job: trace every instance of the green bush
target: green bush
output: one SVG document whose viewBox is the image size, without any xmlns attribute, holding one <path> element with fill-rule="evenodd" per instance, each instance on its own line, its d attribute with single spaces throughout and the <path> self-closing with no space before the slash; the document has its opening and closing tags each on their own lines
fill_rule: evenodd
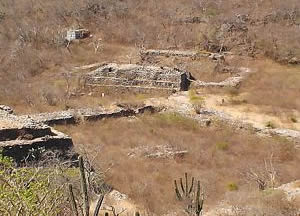
<svg viewBox="0 0 300 216">
<path fill-rule="evenodd" d="M 205 101 L 203 97 L 197 95 L 196 91 L 194 89 L 190 89 L 188 93 L 189 93 L 189 98 L 191 102 L 191 103 L 196 104 L 200 104 L 202 105 Z"/>
<path fill-rule="evenodd" d="M 236 183 L 232 182 L 231 182 L 229 183 L 228 183 L 227 187 L 229 191 L 237 191 L 238 189 L 238 185 Z"/>
<path fill-rule="evenodd" d="M 64 193 L 65 189 L 65 185 L 58 181 L 57 174 L 58 170 L 50 169 L 45 169 L 29 167 L 16 168 L 14 166 L 12 158 L 3 156 L 0 151 L 0 215 L 4 215 L 41 216 L 45 216 L 58 215 L 63 210 L 62 205 L 67 201 Z"/>
<path fill-rule="evenodd" d="M 275 124 L 273 122 L 269 121 L 266 123 L 266 127 L 273 129 L 276 128 Z"/>
<path fill-rule="evenodd" d="M 195 129 L 199 128 L 199 126 L 198 122 L 190 118 L 184 116 L 179 113 L 171 112 L 165 112 L 167 113 L 163 113 L 155 115 L 156 119 L 157 118 L 160 123 L 168 125 L 175 125 L 180 126 L 187 129 Z"/>
<path fill-rule="evenodd" d="M 216 144 L 216 148 L 219 150 L 224 150 L 222 151 L 228 150 L 229 146 L 229 144 L 225 142 L 220 142 Z"/>
</svg>

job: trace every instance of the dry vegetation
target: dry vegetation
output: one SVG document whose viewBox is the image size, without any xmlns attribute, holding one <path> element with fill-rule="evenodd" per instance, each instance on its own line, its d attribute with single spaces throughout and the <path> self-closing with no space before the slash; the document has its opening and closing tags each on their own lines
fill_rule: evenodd
<svg viewBox="0 0 300 216">
<path fill-rule="evenodd" d="M 181 59 L 173 57 L 165 58 L 159 57 L 142 60 L 139 55 L 139 50 L 143 48 L 172 49 L 217 52 L 227 51 L 235 55 L 225 57 L 226 61 L 221 63 L 221 67 L 228 66 L 233 68 L 248 67 L 254 71 L 239 89 L 210 90 L 211 92 L 243 97 L 241 103 L 259 105 L 264 112 L 281 113 L 300 109 L 300 65 L 290 65 L 300 62 L 300 0 L 221 0 L 217 1 L 203 0 L 172 0 L 167 1 L 151 0 L 124 0 L 120 1 L 100 0 L 30 0 L 0 0 L 0 104 L 10 105 L 19 113 L 26 113 L 52 111 L 80 107 L 107 105 L 113 102 L 141 103 L 146 98 L 156 96 L 167 96 L 167 93 L 150 93 L 134 92 L 105 88 L 96 93 L 83 88 L 81 77 L 82 73 L 74 70 L 74 66 L 79 66 L 100 62 L 134 63 L 171 66 L 190 71 L 197 79 L 205 81 L 220 81 L 226 79 L 231 73 L 218 73 L 219 63 L 204 59 Z M 257 172 L 266 172 L 263 161 L 273 155 L 273 162 L 277 172 L 276 186 L 300 178 L 300 173 L 296 170 L 300 162 L 300 156 L 291 143 L 278 137 L 270 138 L 257 137 L 253 132 L 235 131 L 220 123 L 208 128 L 200 127 L 197 123 L 176 114 L 160 114 L 152 116 L 144 116 L 139 118 L 107 120 L 96 123 L 87 123 L 77 126 L 58 128 L 73 137 L 78 152 L 84 150 L 92 156 L 98 151 L 97 164 L 103 170 L 108 170 L 106 180 L 115 188 L 127 194 L 138 204 L 145 206 L 151 212 L 160 215 L 171 209 L 178 210 L 180 207 L 175 199 L 173 188 L 173 180 L 188 172 L 201 180 L 205 188 L 207 209 L 223 200 L 239 208 L 249 204 L 255 207 L 254 215 L 297 215 L 290 213 L 297 207 L 282 198 L 282 194 L 269 190 L 262 192 L 258 191 L 256 183 L 247 178 L 247 173 L 251 168 Z M 185 156 L 172 159 L 153 159 L 127 156 L 133 149 L 165 145 L 190 152 Z M 64 39 L 67 29 L 83 27 L 92 31 L 93 37 L 73 43 L 67 48 Z M 104 46 L 98 52 L 94 51 L 93 42 L 101 38 Z M 291 115 L 291 122 L 300 121 Z"/>
<path fill-rule="evenodd" d="M 226 196 L 241 197 L 231 202 L 239 202 L 240 207 L 244 207 L 244 203 L 248 200 L 259 209 L 258 204 L 261 205 L 261 211 L 269 205 L 253 200 L 253 196 L 259 199 L 269 199 L 261 195 L 255 182 L 250 180 L 245 176 L 251 169 L 264 172 L 264 160 L 269 158 L 273 153 L 273 162 L 277 173 L 276 180 L 276 185 L 300 178 L 299 173 L 295 172 L 295 168 L 300 161 L 299 154 L 294 151 L 293 143 L 277 138 L 260 138 L 250 132 L 234 131 L 223 125 L 217 125 L 210 128 L 202 128 L 194 121 L 176 114 L 170 113 L 131 119 L 109 120 L 97 123 L 87 123 L 77 127 L 58 127 L 73 137 L 77 149 L 83 149 L 93 155 L 98 151 L 97 164 L 105 170 L 109 168 L 107 175 L 107 181 L 117 189 L 127 194 L 138 204 L 143 205 L 151 212 L 160 215 L 171 209 L 179 209 L 173 189 L 173 180 L 183 175 L 185 171 L 193 174 L 196 178 L 200 179 L 205 188 L 205 193 L 207 197 L 206 210 L 211 206 L 216 204 L 223 199 L 230 201 Z M 154 147 L 159 145 L 170 146 L 189 151 L 186 156 L 173 159 L 149 159 L 142 156 L 130 157 L 133 149 Z"/>
<path fill-rule="evenodd" d="M 247 93 L 246 100 L 250 103 L 257 105 L 264 105 L 271 106 L 275 109 L 280 110 L 278 109 L 282 108 L 286 110 L 290 109 L 296 110 L 300 110 L 300 102 L 297 98 L 299 97 L 300 93 L 300 68 L 295 66 L 284 67 L 275 63 L 271 61 L 262 61 L 257 63 L 257 68 L 258 72 L 251 75 L 251 76 L 242 86 L 240 90 L 241 93 Z"/>
<path fill-rule="evenodd" d="M 294 57 L 299 58 L 299 30 L 300 19 L 299 10 L 299 1 L 295 0 L 284 1 L 276 0 L 258 1 L 238 0 L 212 2 L 207 0 L 197 1 L 192 0 L 188 1 L 176 0 L 171 2 L 152 0 L 146 2 L 137 0 L 115 1 L 102 0 L 56 1 L 31 0 L 29 4 L 26 0 L 14 1 L 5 0 L 0 2 L 0 73 L 0 100 L 12 106 L 20 106 L 20 110 L 53 110 L 55 105 L 65 107 L 65 90 L 61 73 L 69 72 L 74 64 L 79 65 L 104 61 L 137 62 L 141 60 L 137 58 L 138 48 L 163 48 L 190 49 L 214 51 L 227 50 L 238 54 L 254 56 L 262 54 L 281 62 L 287 62 Z M 221 80 L 228 75 L 207 74 L 208 71 L 213 71 L 214 65 L 196 62 L 187 65 L 172 59 L 172 64 L 181 67 L 186 68 L 194 72 L 196 77 L 205 80 Z M 72 27 L 81 26 L 90 29 L 94 37 L 72 45 L 67 49 L 64 44 L 64 38 L 66 30 Z M 102 38 L 104 45 L 103 50 L 99 53 L 94 53 L 93 41 Z M 271 82 L 270 89 L 278 90 Z M 52 79 L 61 83 L 51 83 Z M 161 64 L 167 63 L 162 60 Z"/>
</svg>

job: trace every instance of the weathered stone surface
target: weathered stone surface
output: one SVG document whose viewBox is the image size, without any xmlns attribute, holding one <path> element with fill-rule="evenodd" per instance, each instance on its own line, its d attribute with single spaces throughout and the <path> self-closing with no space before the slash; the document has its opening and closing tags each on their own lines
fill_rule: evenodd
<svg viewBox="0 0 300 216">
<path fill-rule="evenodd" d="M 57 112 L 47 113 L 42 113 L 31 115 L 29 116 L 33 119 L 38 122 L 49 125 L 64 124 L 71 124 L 75 123 L 75 119 L 74 112 L 72 111 L 61 111 Z"/>
<path fill-rule="evenodd" d="M 240 68 L 238 73 L 235 76 L 231 77 L 228 78 L 223 81 L 219 82 L 208 82 L 198 81 L 194 81 L 195 85 L 195 87 L 238 87 L 241 83 L 247 76 L 251 71 L 247 68 Z"/>
<path fill-rule="evenodd" d="M 282 136 L 292 140 L 298 140 L 299 144 L 300 142 L 300 132 L 295 130 L 280 128 L 276 128 L 274 129 L 265 129 L 264 132 L 267 133 L 274 135 Z"/>
<path fill-rule="evenodd" d="M 224 60 L 225 56 L 223 55 L 227 54 L 231 54 L 228 52 L 223 52 L 222 54 L 218 53 L 209 52 L 205 51 L 200 51 L 182 50 L 158 50 L 150 49 L 148 50 L 141 50 L 140 53 L 143 56 L 160 56 L 171 57 L 169 56 L 178 57 L 185 57 L 194 58 L 196 59 L 202 57 L 208 57 L 212 59 L 213 60 L 220 60 L 218 59 Z"/>
<path fill-rule="evenodd" d="M 277 188 L 276 189 L 284 191 L 287 196 L 288 201 L 289 200 L 293 200 L 296 199 L 300 201 L 300 180 L 296 180 L 298 181 L 291 182 L 286 184 L 284 184 Z M 300 214 L 300 210 L 299 208 L 299 212 Z"/>
<path fill-rule="evenodd" d="M 8 106 L 4 105 L 0 105 L 0 116 L 2 112 L 2 116 L 4 114 L 13 114 L 13 109 Z"/>
<path fill-rule="evenodd" d="M 149 66 L 144 66 L 133 64 L 116 64 L 112 63 L 110 64 L 106 64 L 99 68 L 87 74 L 86 79 L 86 84 L 90 86 L 109 86 L 130 88 L 149 89 L 181 90 L 188 90 L 190 83 L 190 75 L 188 72 L 182 71 L 176 68 L 161 67 Z"/>
<path fill-rule="evenodd" d="M 62 153 L 71 149 L 73 145 L 72 140 L 69 136 L 55 130 L 49 126 L 35 120 L 29 116 L 18 116 L 11 114 L 6 113 L 5 115 L 0 115 L 0 148 L 2 148 L 4 156 L 11 156 L 18 162 L 24 159 L 29 153 L 32 149 L 36 149 L 55 150 L 62 152 Z"/>
<path fill-rule="evenodd" d="M 158 145 L 156 146 L 142 146 L 132 149 L 128 154 L 129 157 L 137 157 L 156 158 L 181 158 L 188 154 L 188 151 L 176 148 L 176 147 L 169 145 Z"/>
<path fill-rule="evenodd" d="M 92 121 L 104 119 L 109 118 L 113 118 L 133 116 L 147 112 L 153 113 L 159 111 L 159 109 L 152 106 L 146 105 L 134 109 L 128 108 L 115 107 L 115 108 L 109 110 L 101 108 L 88 108 L 76 109 L 78 110 L 72 109 L 67 111 L 63 111 L 50 113 L 42 113 L 30 115 L 29 117 L 38 123 L 50 125 L 70 124 L 74 124 L 79 122 L 83 120 L 84 121 Z"/>
<path fill-rule="evenodd" d="M 72 139 L 68 136 L 60 132 L 55 130 L 48 125 L 67 124 L 72 124 L 80 122 L 82 120 L 89 121 L 100 120 L 106 118 L 112 118 L 133 116 L 147 112 L 151 112 L 151 113 L 159 111 L 159 110 L 152 106 L 146 105 L 134 109 L 117 107 L 109 110 L 98 108 L 93 109 L 89 108 L 49 113 L 42 113 L 30 115 L 16 116 L 18 115 L 8 114 L 12 112 L 4 106 L 0 106 L 6 109 L 4 110 L 6 111 L 0 110 L 0 147 L 3 148 L 3 153 L 8 156 L 12 156 L 17 161 L 21 161 L 33 149 L 38 149 L 42 148 L 52 150 L 58 150 L 62 152 L 70 150 L 73 146 Z"/>
<path fill-rule="evenodd" d="M 211 82 L 197 81 L 196 83 L 196 87 L 236 87 L 240 85 L 240 84 L 243 79 L 243 77 L 239 76 L 235 77 L 231 77 L 226 79 L 226 80 L 219 82 Z"/>
<path fill-rule="evenodd" d="M 296 58 L 298 57 L 294 57 L 292 58 L 287 62 L 290 64 L 300 64 L 300 59 Z"/>
<path fill-rule="evenodd" d="M 189 51 L 171 50 L 158 50 L 150 49 L 148 50 L 142 50 L 141 53 L 143 55 L 160 56 L 164 56 L 169 57 L 169 56 L 186 57 L 196 57 L 200 54 L 195 51 Z M 205 55 L 205 56 L 209 56 L 209 53 Z"/>
</svg>

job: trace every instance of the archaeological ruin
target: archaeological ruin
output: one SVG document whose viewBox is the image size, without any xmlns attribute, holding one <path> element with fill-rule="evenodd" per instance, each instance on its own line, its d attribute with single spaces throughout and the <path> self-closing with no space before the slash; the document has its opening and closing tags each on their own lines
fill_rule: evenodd
<svg viewBox="0 0 300 216">
<path fill-rule="evenodd" d="M 188 90 L 190 83 L 191 77 L 190 73 L 180 70 L 176 68 L 163 67 L 149 66 L 144 66 L 133 64 L 118 64 L 112 63 L 110 64 L 105 64 L 93 71 L 87 74 L 86 79 L 86 85 L 90 86 L 109 87 L 121 87 L 125 88 L 148 89 L 153 89 L 179 91 L 184 91 Z"/>
<path fill-rule="evenodd" d="M 27 115 L 16 115 L 10 107 L 4 105 L 0 105 L 0 148 L 4 156 L 11 156 L 16 162 L 20 162 L 34 151 L 45 151 L 49 150 L 57 152 L 64 157 L 68 151 L 70 151 L 73 147 L 72 138 L 65 134 L 54 129 L 51 125 L 62 125 L 79 123 L 82 121 L 92 121 L 110 118 L 127 117 L 145 113 L 146 112 L 151 113 L 158 112 L 160 109 L 148 105 L 144 105 L 133 109 L 129 108 L 115 107 L 109 110 L 100 108 L 86 108 L 74 110 L 74 109 L 49 113 L 42 113 Z"/>
<path fill-rule="evenodd" d="M 3 155 L 12 157 L 18 162 L 22 161 L 31 151 L 36 150 L 48 150 L 59 151 L 63 154 L 72 148 L 73 144 L 72 139 L 68 136 L 60 132 L 45 124 L 36 121 L 29 116 L 18 116 L 14 114 L 12 110 L 6 106 L 2 106 L 0 109 L 0 147 L 2 151 Z"/>
</svg>

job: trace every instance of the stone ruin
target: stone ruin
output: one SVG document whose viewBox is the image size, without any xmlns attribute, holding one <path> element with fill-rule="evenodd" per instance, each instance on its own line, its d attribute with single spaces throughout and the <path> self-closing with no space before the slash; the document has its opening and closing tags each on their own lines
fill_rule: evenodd
<svg viewBox="0 0 300 216">
<path fill-rule="evenodd" d="M 73 146 L 72 138 L 67 135 L 58 131 L 48 125 L 75 124 L 84 121 L 93 121 L 110 118 L 126 117 L 133 116 L 147 112 L 150 113 L 158 112 L 160 110 L 152 106 L 146 105 L 133 109 L 129 108 L 115 107 L 109 110 L 100 108 L 90 109 L 92 108 L 74 109 L 49 113 L 43 113 L 28 115 L 24 115 L 18 116 L 14 114 L 12 109 L 8 106 L 0 105 L 0 148 L 5 156 L 9 156 L 15 159 L 17 163 L 22 161 L 31 152 L 36 150 L 40 151 L 49 150 L 59 152 L 63 158 L 68 158 L 67 152 L 71 150 Z"/>
<path fill-rule="evenodd" d="M 36 121 L 29 116 L 20 116 L 14 115 L 12 109 L 6 106 L 0 106 L 0 147 L 2 151 L 5 156 L 9 156 L 14 158 L 16 162 L 20 162 L 33 150 L 50 150 L 59 151 L 63 154 L 71 149 L 73 145 L 72 140 L 70 137 L 60 132 L 45 124 Z"/>
<path fill-rule="evenodd" d="M 72 109 L 64 111 L 60 111 L 49 113 L 42 113 L 30 115 L 30 118 L 39 123 L 50 125 L 59 125 L 74 124 L 79 123 L 82 121 L 95 121 L 103 119 L 113 118 L 126 117 L 135 116 L 139 114 L 148 113 L 154 113 L 159 111 L 159 109 L 149 105 L 145 105 L 134 109 L 128 108 L 117 107 L 110 109 L 97 108 L 93 108 Z"/>
<path fill-rule="evenodd" d="M 109 64 L 105 64 L 93 71 L 87 74 L 85 79 L 86 85 L 90 86 L 109 87 L 117 87 L 130 88 L 156 90 L 186 91 L 189 88 L 191 76 L 189 72 L 182 71 L 176 68 L 163 67 L 149 66 L 144 66 L 133 64 L 118 64 L 113 63 Z"/>
</svg>

